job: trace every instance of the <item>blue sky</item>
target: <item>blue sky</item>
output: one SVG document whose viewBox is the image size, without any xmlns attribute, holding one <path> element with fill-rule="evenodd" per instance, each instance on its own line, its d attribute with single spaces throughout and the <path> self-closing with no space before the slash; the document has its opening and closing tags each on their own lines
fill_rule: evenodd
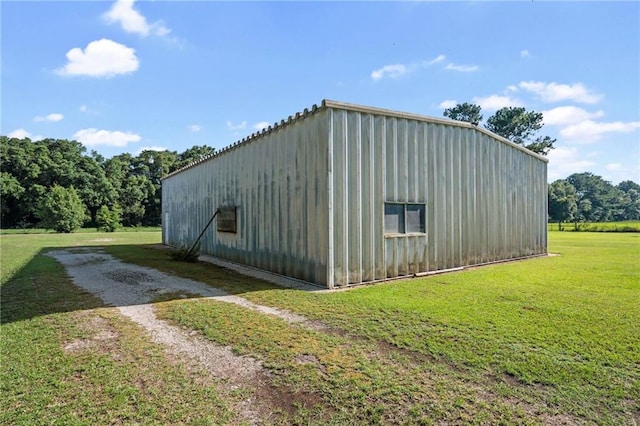
<svg viewBox="0 0 640 426">
<path fill-rule="evenodd" d="M 317 2 L 156 2 L 127 0 L 108 2 L 1 2 L 1 134 L 19 137 L 76 139 L 107 157 L 126 152 L 137 154 L 143 149 L 168 149 L 180 152 L 196 144 L 221 148 L 320 101 L 324 98 L 439 117 L 445 107 L 460 102 L 474 102 L 482 105 L 485 119 L 502 106 L 520 106 L 543 113 L 546 124 L 541 133 L 557 138 L 556 149 L 550 153 L 549 182 L 575 172 L 590 171 L 615 183 L 629 179 L 640 183 L 640 3 L 636 2 Z"/>
</svg>

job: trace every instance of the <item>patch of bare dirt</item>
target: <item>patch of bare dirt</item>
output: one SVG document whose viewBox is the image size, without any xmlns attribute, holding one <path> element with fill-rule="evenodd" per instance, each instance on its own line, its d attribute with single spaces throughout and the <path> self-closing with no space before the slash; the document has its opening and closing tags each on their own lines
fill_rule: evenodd
<svg viewBox="0 0 640 426">
<path fill-rule="evenodd" d="M 110 325 L 109 321 L 95 314 L 84 313 L 80 318 L 80 327 L 89 336 L 85 338 L 79 338 L 63 344 L 63 349 L 67 352 L 71 353 L 86 350 L 98 350 L 106 352 L 113 348 L 119 336 L 118 332 Z"/>
</svg>

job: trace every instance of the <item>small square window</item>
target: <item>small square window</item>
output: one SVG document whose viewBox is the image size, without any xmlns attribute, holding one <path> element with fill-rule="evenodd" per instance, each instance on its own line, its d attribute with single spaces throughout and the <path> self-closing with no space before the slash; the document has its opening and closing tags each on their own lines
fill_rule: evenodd
<svg viewBox="0 0 640 426">
<path fill-rule="evenodd" d="M 426 228 L 425 225 L 425 204 L 391 203 L 385 203 L 384 208 L 384 232 L 387 234 L 424 233 Z"/>
<path fill-rule="evenodd" d="M 404 204 L 385 203 L 384 227 L 385 233 L 404 233 L 405 231 Z"/>
</svg>

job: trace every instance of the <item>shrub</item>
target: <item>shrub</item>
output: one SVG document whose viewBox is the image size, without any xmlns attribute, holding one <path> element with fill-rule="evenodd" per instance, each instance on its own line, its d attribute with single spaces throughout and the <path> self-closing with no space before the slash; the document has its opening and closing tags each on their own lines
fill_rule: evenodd
<svg viewBox="0 0 640 426">
<path fill-rule="evenodd" d="M 121 222 L 122 210 L 118 205 L 114 205 L 110 210 L 109 207 L 102 205 L 96 214 L 96 222 L 98 226 L 98 230 L 105 232 L 113 232 L 117 230 L 121 226 Z"/>
<path fill-rule="evenodd" d="M 53 229 L 58 232 L 70 233 L 83 225 L 87 218 L 86 208 L 75 189 L 73 187 L 65 188 L 55 184 L 46 195 L 40 200 L 36 214 L 41 220 L 41 226 L 47 229 Z"/>
</svg>

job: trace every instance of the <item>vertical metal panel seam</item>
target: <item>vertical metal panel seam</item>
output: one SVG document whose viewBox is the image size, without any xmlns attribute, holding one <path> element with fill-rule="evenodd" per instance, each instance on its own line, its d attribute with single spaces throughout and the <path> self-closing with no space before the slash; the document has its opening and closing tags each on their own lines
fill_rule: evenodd
<svg viewBox="0 0 640 426">
<path fill-rule="evenodd" d="M 334 112 L 332 108 L 325 109 L 326 119 L 328 123 L 328 142 L 327 146 L 328 156 L 328 177 L 327 181 L 328 191 L 328 232 L 329 236 L 328 243 L 327 280 L 327 286 L 332 290 L 335 286 L 334 246 L 334 192 L 333 188 L 334 182 L 334 164 L 333 166 L 334 158 L 333 152 L 334 140 Z"/>
</svg>

